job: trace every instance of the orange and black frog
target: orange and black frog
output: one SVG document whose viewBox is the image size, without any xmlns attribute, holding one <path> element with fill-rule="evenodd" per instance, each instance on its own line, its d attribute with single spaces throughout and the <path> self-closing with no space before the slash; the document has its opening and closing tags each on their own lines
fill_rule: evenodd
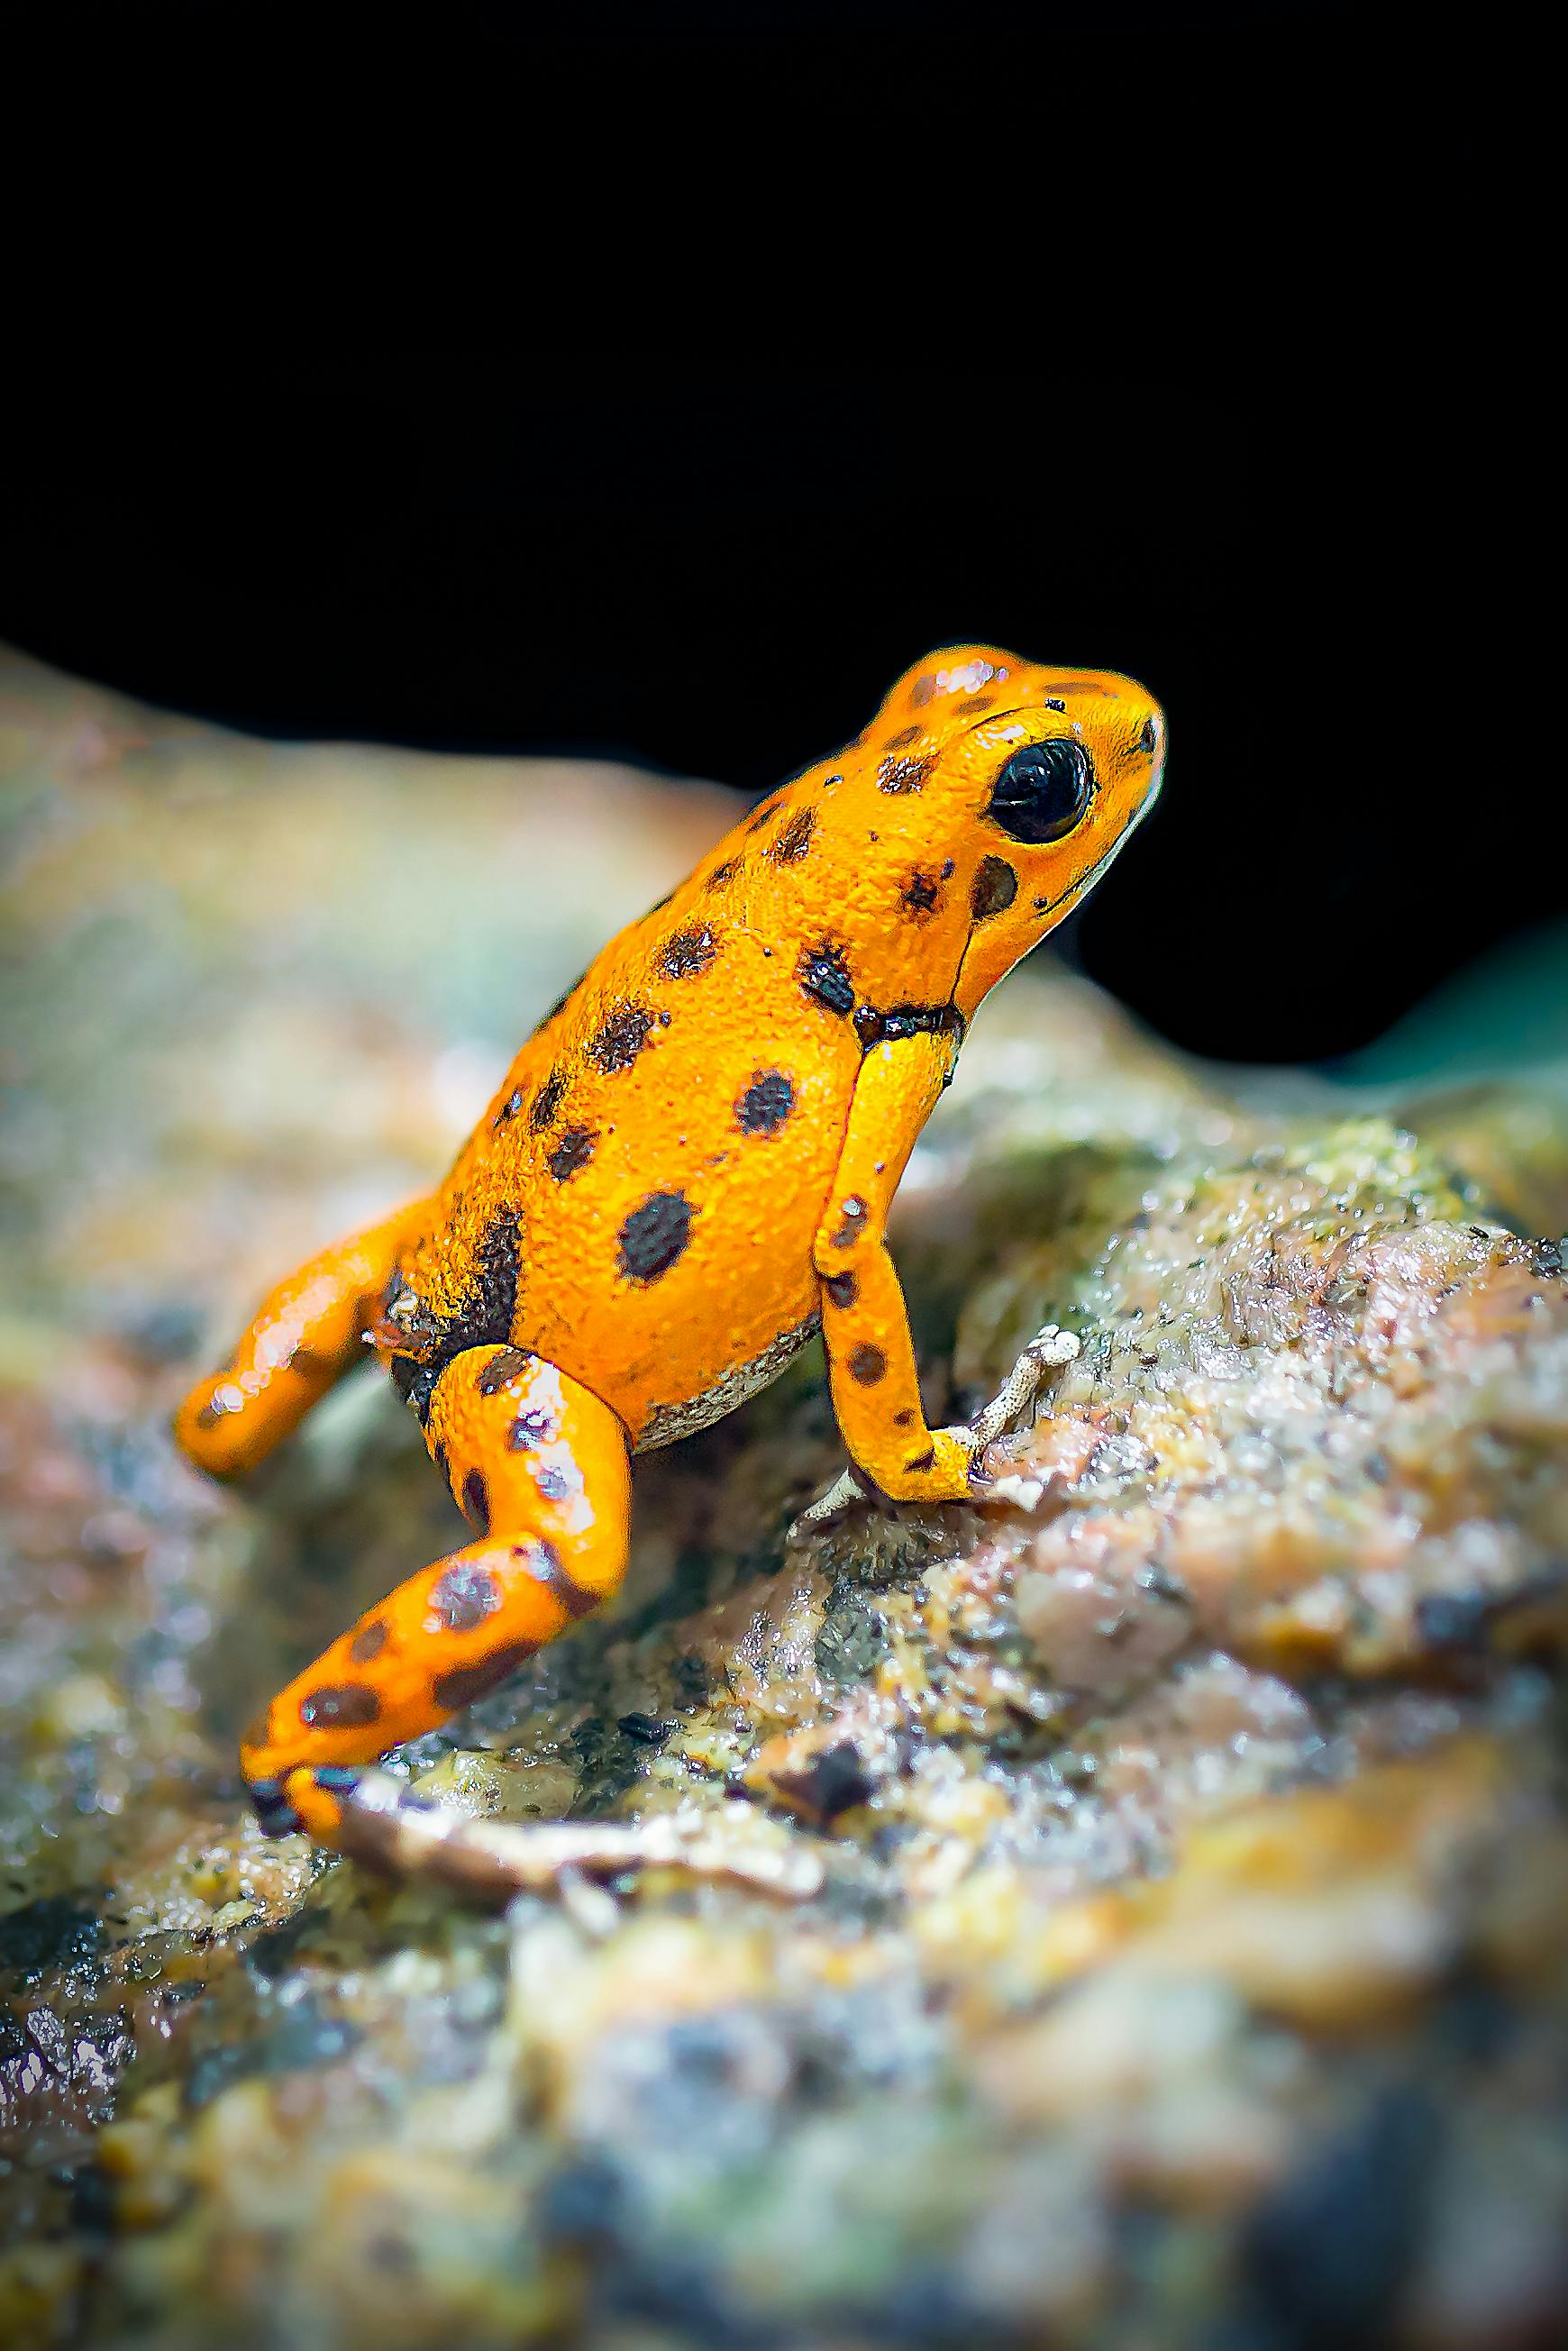
<svg viewBox="0 0 1568 2351">
<path fill-rule="evenodd" d="M 896 682 L 864 735 L 781 787 L 726 836 L 673 895 L 614 938 L 530 1036 L 447 1177 L 430 1194 L 314 1259 L 274 1290 L 225 1369 L 193 1389 L 176 1417 L 177 1438 L 194 1463 L 221 1477 L 249 1470 L 371 1346 L 422 1426 L 432 1458 L 475 1531 L 472 1542 L 410 1576 L 275 1698 L 245 1735 L 242 1767 L 261 1823 L 395 1865 L 480 1883 L 531 1883 L 557 1867 L 704 1855 L 664 1851 L 664 1829 L 497 1829 L 423 1806 L 368 1764 L 500 1684 L 541 1647 L 615 1595 L 628 1558 L 631 1457 L 706 1426 L 770 1380 L 820 1327 L 838 1422 L 855 1471 L 801 1523 L 807 1535 L 860 1490 L 896 1502 L 955 1503 L 984 1492 L 983 1447 L 1072 1342 L 1047 1332 L 1005 1395 L 971 1426 L 930 1428 L 924 1416 L 904 1301 L 884 1239 L 889 1204 L 986 992 L 1091 889 L 1157 794 L 1166 742 L 1159 705 L 1125 675 L 1040 667 L 992 647 L 936 653 Z"/>
</svg>

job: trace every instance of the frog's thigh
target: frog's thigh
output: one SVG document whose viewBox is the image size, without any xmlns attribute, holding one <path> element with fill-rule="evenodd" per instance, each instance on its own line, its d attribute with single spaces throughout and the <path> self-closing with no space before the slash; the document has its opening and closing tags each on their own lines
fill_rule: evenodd
<svg viewBox="0 0 1568 2351">
<path fill-rule="evenodd" d="M 615 1593 L 625 1569 L 630 1494 L 627 1443 L 622 1425 L 607 1405 L 551 1365 L 514 1348 L 488 1345 L 460 1353 L 444 1370 L 431 1397 L 426 1443 L 480 1538 L 413 1576 L 367 1614 L 282 1691 L 246 1736 L 241 1763 L 264 1825 L 277 1831 L 304 1825 L 327 1843 L 337 1843 L 344 1794 L 362 1764 L 430 1729 L 506 1679 L 539 1648 Z M 362 1823 L 353 1849 L 366 1850 Z"/>
<path fill-rule="evenodd" d="M 974 1443 L 966 1431 L 931 1431 L 924 1416 L 905 1302 L 885 1241 L 886 1216 L 914 1144 L 951 1071 L 956 1047 L 947 1035 L 923 1032 L 872 1048 L 861 1067 L 833 1189 L 814 1241 L 813 1260 L 821 1282 L 824 1335 L 833 1404 L 844 1441 L 856 1465 L 893 1499 L 946 1500 L 967 1497 Z"/>
<path fill-rule="evenodd" d="M 230 1476 L 256 1468 L 346 1371 L 363 1357 L 362 1335 L 379 1303 L 405 1240 L 428 1215 L 428 1203 L 420 1200 L 319 1254 L 297 1270 L 268 1295 L 224 1370 L 196 1384 L 183 1403 L 174 1420 L 175 1439 L 192 1460 L 214 1476 Z"/>
</svg>

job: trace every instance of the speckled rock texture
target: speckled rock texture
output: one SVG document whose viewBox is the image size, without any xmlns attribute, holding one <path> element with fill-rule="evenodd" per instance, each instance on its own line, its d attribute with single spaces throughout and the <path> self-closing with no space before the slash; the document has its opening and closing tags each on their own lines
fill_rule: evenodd
<svg viewBox="0 0 1568 2351">
<path fill-rule="evenodd" d="M 812 1550 L 786 1548 L 789 1518 L 840 1463 L 815 1347 L 767 1395 L 704 1437 L 640 1464 L 633 1574 L 616 1617 L 580 1633 L 398 1766 L 453 1804 L 514 1820 L 709 1811 L 819 1852 L 824 1889 L 799 1906 L 658 1876 L 590 1903 L 523 1898 L 503 1917 L 259 1836 L 241 1807 L 233 1745 L 253 1705 L 393 1581 L 461 1537 L 411 1422 L 373 1378 L 348 1384 L 249 1489 L 220 1493 L 174 1458 L 164 1420 L 184 1380 L 281 1269 L 437 1172 L 528 1024 L 615 925 L 668 886 L 727 819 L 721 795 L 601 768 L 245 743 L 12 662 L 0 675 L 5 849 L 0 1452 L 0 2343 L 162 2351 L 596 2346 L 607 2351 L 867 2351 L 867 2346 L 1531 2346 L 1568 2333 L 1568 1864 L 1562 1658 L 1568 1617 L 1568 1113 L 1549 1081 L 1401 1099 L 1182 1064 L 1044 956 L 988 1005 L 907 1179 L 895 1238 L 937 1412 L 978 1403 L 1048 1318 L 1083 1338 L 1030 1427 L 1004 1441 L 988 1508 L 856 1520 Z M 1354 941 L 1270 940 L 1253 910 L 1237 985 L 1267 989 Z"/>
</svg>

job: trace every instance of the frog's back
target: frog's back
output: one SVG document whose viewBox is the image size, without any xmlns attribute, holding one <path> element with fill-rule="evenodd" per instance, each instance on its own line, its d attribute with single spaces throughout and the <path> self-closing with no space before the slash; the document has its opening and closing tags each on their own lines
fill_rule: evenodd
<svg viewBox="0 0 1568 2351">
<path fill-rule="evenodd" d="M 1007 715 L 1051 695 L 1103 697 L 1120 681 L 1066 679 L 977 648 L 905 676 L 864 736 L 793 779 L 733 830 L 670 898 L 618 935 L 527 1043 L 438 1196 L 431 1229 L 402 1263 L 407 1305 L 434 1353 L 507 1337 L 553 1363 L 616 1409 L 639 1446 L 658 1444 L 719 1416 L 774 1374 L 817 1326 L 820 1291 L 810 1251 L 836 1168 L 863 1052 L 886 1014 L 946 1019 L 975 929 L 1011 904 L 1019 885 L 994 831 L 955 811 L 954 791 L 975 802 L 1014 733 Z"/>
</svg>

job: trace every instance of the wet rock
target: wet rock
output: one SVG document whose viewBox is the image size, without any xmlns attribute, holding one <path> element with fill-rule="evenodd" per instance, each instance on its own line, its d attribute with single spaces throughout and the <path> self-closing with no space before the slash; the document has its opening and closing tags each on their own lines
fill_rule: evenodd
<svg viewBox="0 0 1568 2351">
<path fill-rule="evenodd" d="M 173 1458 L 164 1418 L 193 1364 L 304 1250 L 427 1179 L 457 1142 L 526 1024 L 728 820 L 720 796 L 598 769 L 243 743 L 16 664 L 0 680 L 12 992 L 0 1389 L 0 2340 L 26 2345 L 410 2346 L 1018 2345 L 1551 2342 L 1568 2325 L 1568 1833 L 1562 1767 L 1568 1547 L 1568 1105 L 1552 1085 L 1354 1094 L 1301 1076 L 1218 1080 L 1139 1037 L 1103 998 L 1040 958 L 988 1005 L 904 1185 L 895 1233 L 933 1405 L 981 1399 L 1047 1320 L 1082 1340 L 1030 1422 L 995 1447 L 984 1507 L 853 1519 L 814 1550 L 787 1551 L 784 1527 L 840 1462 L 815 1346 L 741 1416 L 640 1466 L 627 1599 L 394 1766 L 443 1802 L 500 1820 L 736 1816 L 821 1855 L 821 1892 L 791 1907 L 658 1873 L 598 1901 L 521 1899 L 501 1918 L 259 1835 L 240 1804 L 234 1740 L 258 1700 L 409 1569 L 462 1538 L 408 1417 L 374 1384 L 349 1383 L 250 1489 L 218 1493 Z"/>
</svg>

